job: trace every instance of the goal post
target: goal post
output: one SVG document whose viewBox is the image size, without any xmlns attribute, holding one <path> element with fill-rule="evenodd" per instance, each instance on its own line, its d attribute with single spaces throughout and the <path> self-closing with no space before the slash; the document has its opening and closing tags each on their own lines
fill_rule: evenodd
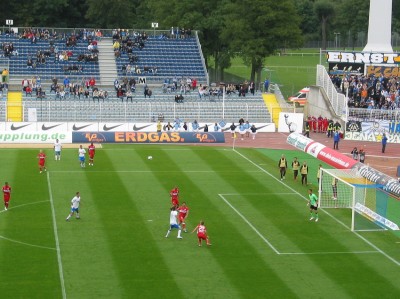
<svg viewBox="0 0 400 299">
<path fill-rule="evenodd" d="M 321 168 L 319 187 L 319 206 L 322 208 L 343 208 L 351 210 L 351 222 L 350 227 L 352 231 L 371 230 L 380 230 L 385 229 L 399 230 L 398 226 L 400 210 L 400 202 L 388 193 L 383 190 L 382 185 L 378 185 L 361 176 L 356 170 L 348 169 L 327 169 Z"/>
</svg>

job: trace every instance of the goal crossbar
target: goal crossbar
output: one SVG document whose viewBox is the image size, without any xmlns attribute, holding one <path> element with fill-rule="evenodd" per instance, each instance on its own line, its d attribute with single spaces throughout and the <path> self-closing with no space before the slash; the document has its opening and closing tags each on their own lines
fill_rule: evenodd
<svg viewBox="0 0 400 299">
<path fill-rule="evenodd" d="M 376 184 L 361 176 L 356 170 L 330 169 L 321 168 L 320 172 L 319 189 L 319 200 L 321 208 L 347 208 L 351 209 L 352 216 L 351 223 L 351 230 L 363 230 L 362 226 L 367 230 L 379 230 L 386 229 L 399 230 L 398 226 L 395 222 L 388 219 L 388 203 L 390 196 L 382 190 L 382 185 Z M 366 224 L 368 221 L 370 225 Z"/>
</svg>

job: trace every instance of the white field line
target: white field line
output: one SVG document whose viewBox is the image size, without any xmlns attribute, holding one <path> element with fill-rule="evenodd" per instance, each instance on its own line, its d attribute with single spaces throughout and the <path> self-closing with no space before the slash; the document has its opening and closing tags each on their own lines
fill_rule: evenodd
<svg viewBox="0 0 400 299">
<path fill-rule="evenodd" d="M 8 210 L 10 210 L 21 207 L 29 205 L 40 204 L 38 203 L 50 202 L 47 200 L 42 200 L 44 201 L 40 201 L 28 203 L 23 204 L 14 206 L 8 208 Z M 2 210 L 0 212 L 1 213 L 7 212 L 8 211 Z"/>
<path fill-rule="evenodd" d="M 135 150 L 131 147 L 128 146 L 133 144 L 126 144 L 127 148 L 108 148 L 104 146 L 102 147 L 102 151 L 130 151 L 134 152 Z M 163 148 L 162 151 L 192 151 L 191 149 L 187 148 L 174 148 L 170 147 L 172 148 Z M 150 151 L 160 151 L 160 149 L 158 148 L 154 148 L 152 149 L 150 144 L 148 144 L 149 148 L 147 149 Z M 96 148 L 98 147 L 96 144 Z"/>
<path fill-rule="evenodd" d="M 261 173 L 264 171 L 255 170 L 257 171 L 242 171 L 244 170 L 237 171 L 233 171 L 229 170 L 225 171 L 203 170 L 168 170 L 164 171 L 144 170 L 90 170 L 90 172 L 101 173 L 227 173 L 225 172 L 234 173 L 244 173 L 242 172 L 249 173 Z M 53 170 L 50 172 L 55 173 L 86 173 L 82 170 L 77 170 L 73 171 L 67 170 Z"/>
<path fill-rule="evenodd" d="M 55 250 L 57 249 L 45 246 L 37 245 L 20 241 L 13 239 L 8 238 L 1 235 L 0 234 L 0 239 L 7 240 L 7 241 L 15 243 L 32 247 L 46 249 L 51 250 Z M 9 206 L 8 211 L 2 210 L 0 213 L 7 212 L 10 210 L 18 208 L 25 206 L 37 204 L 41 203 L 48 202 L 48 200 L 43 200 L 45 201 L 40 201 L 28 203 L 10 207 Z"/>
<path fill-rule="evenodd" d="M 377 251 L 356 251 L 350 252 L 352 251 L 340 252 L 308 252 L 310 253 L 304 252 L 281 252 L 276 249 L 268 239 L 263 236 L 250 222 L 247 218 L 234 207 L 224 196 L 234 196 L 251 195 L 274 194 L 297 194 L 295 193 L 247 193 L 243 194 L 235 193 L 225 193 L 223 194 L 218 194 L 225 202 L 229 206 L 251 227 L 256 233 L 273 251 L 279 255 L 317 255 L 340 254 L 357 254 L 376 253 L 380 253 Z"/>
<path fill-rule="evenodd" d="M 233 150 L 233 151 L 253 165 L 264 172 L 264 173 L 273 178 L 278 182 L 279 182 L 293 192 L 299 195 L 302 199 L 307 200 L 307 198 L 286 184 L 282 181 L 281 181 L 270 173 L 245 156 L 236 150 Z M 358 233 L 354 231 L 351 233 L 354 233 L 357 237 L 361 239 L 371 247 L 380 253 L 388 259 L 398 266 L 400 266 L 400 262 L 395 259 L 371 242 Z M 336 221 L 338 223 L 348 229 L 349 229 L 349 227 L 341 221 L 324 209 L 321 208 L 320 210 Z"/>
<path fill-rule="evenodd" d="M 288 192 L 282 193 L 267 192 L 263 192 L 263 193 L 231 193 L 224 193 L 220 195 L 232 196 L 255 195 L 287 195 L 292 195 L 297 193 Z"/>
<path fill-rule="evenodd" d="M 377 251 L 356 251 L 350 252 L 352 251 L 348 251 L 346 252 L 308 252 L 310 253 L 304 252 L 294 252 L 280 253 L 280 255 L 319 255 L 344 254 L 370 254 L 374 253 L 377 254 L 381 252 Z"/>
<path fill-rule="evenodd" d="M 67 298 L 64 278 L 62 261 L 58 234 L 54 204 L 51 185 L 49 172 L 47 172 L 48 191 L 49 193 L 51 207 L 52 215 L 53 228 L 54 232 L 55 240 L 56 245 L 57 257 L 59 272 L 60 281 L 62 294 L 62 298 L 65 299 Z"/>
<path fill-rule="evenodd" d="M 0 234 L 0 239 L 6 240 L 7 241 L 15 243 L 22 245 L 38 248 L 52 250 L 56 250 L 56 248 L 54 248 L 38 245 L 33 244 L 29 243 L 23 242 L 16 240 L 5 237 L 1 235 Z"/>
<path fill-rule="evenodd" d="M 277 254 L 279 255 L 280 253 L 262 234 L 248 221 L 246 217 L 237 210 L 222 194 L 218 194 L 224 201 L 227 205 L 233 209 L 249 226 L 270 248 Z"/>
</svg>

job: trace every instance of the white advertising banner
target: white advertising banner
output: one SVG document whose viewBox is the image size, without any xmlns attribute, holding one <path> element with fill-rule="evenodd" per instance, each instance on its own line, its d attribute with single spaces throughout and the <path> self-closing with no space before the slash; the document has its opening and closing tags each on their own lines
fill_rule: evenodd
<svg viewBox="0 0 400 299">
<path fill-rule="evenodd" d="M 279 115 L 278 128 L 278 132 L 289 133 L 293 133 L 293 132 L 301 134 L 303 129 L 303 122 L 304 114 L 302 113 L 289 113 L 281 112 Z"/>
<path fill-rule="evenodd" d="M 52 143 L 55 139 L 59 139 L 63 143 L 72 143 L 72 132 L 157 132 L 157 123 L 121 123 L 109 122 L 111 123 L 97 122 L 0 122 L 0 143 Z M 275 132 L 276 128 L 274 123 L 251 123 L 250 125 L 254 124 L 258 132 Z M 209 132 L 214 132 L 214 127 L 215 123 L 199 123 L 199 132 L 203 132 L 206 124 Z M 230 124 L 223 124 L 219 123 L 219 132 L 230 132 Z M 175 131 L 185 132 L 183 121 L 177 130 L 173 122 L 171 122 L 172 127 L 171 131 Z M 192 123 L 187 123 L 188 133 L 193 131 Z M 239 132 L 239 127 L 237 123 L 237 127 L 236 131 Z M 162 127 L 168 123 L 162 122 Z"/>
<path fill-rule="evenodd" d="M 95 122 L 70 122 L 67 124 L 68 130 L 69 131 L 74 131 L 72 132 L 81 131 L 92 131 L 96 132 L 99 131 L 99 123 Z"/>
<path fill-rule="evenodd" d="M 13 144 L 22 143 L 29 143 L 33 144 L 40 143 L 54 143 L 55 140 L 58 139 L 63 143 L 72 143 L 72 132 L 46 132 L 30 131 L 32 132 L 26 131 L 17 131 L 15 132 L 0 132 L 0 143 L 15 143 Z"/>
<path fill-rule="evenodd" d="M 35 108 L 28 108 L 28 121 L 31 122 L 37 122 L 37 109 Z"/>
</svg>

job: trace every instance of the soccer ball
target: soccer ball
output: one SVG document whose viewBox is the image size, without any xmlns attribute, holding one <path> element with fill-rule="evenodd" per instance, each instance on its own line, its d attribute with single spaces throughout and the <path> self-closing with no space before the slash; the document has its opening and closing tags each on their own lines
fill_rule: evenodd
<svg viewBox="0 0 400 299">
<path fill-rule="evenodd" d="M 153 157 L 152 156 L 148 156 L 148 160 L 152 160 Z"/>
</svg>

